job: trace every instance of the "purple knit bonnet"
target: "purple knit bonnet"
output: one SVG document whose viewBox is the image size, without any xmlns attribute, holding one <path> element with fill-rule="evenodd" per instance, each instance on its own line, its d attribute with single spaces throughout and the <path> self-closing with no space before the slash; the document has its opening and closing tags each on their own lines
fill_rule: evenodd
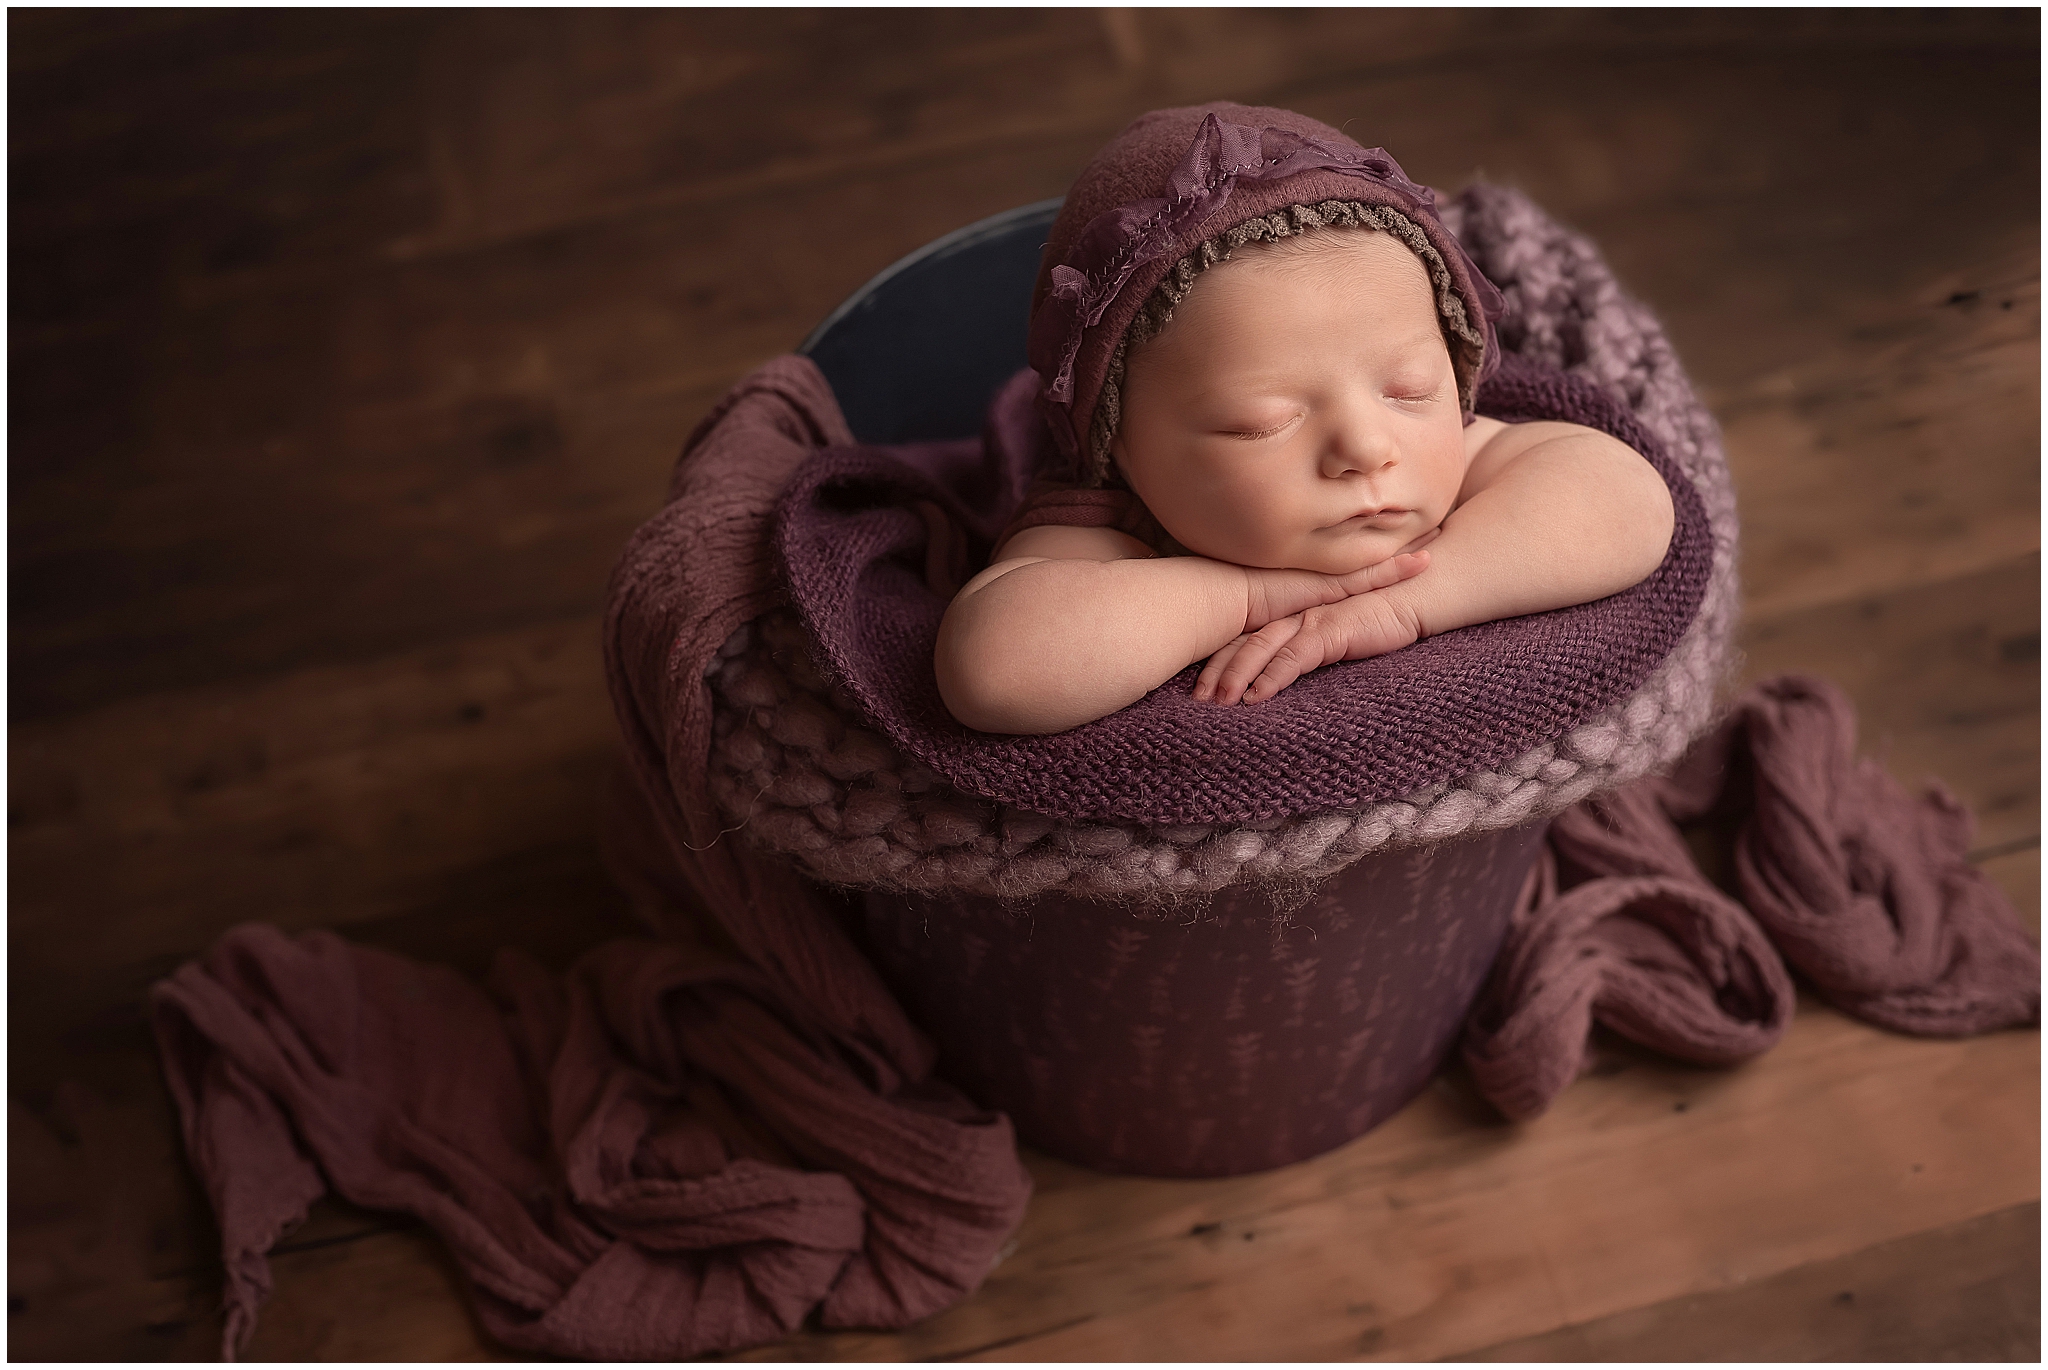
<svg viewBox="0 0 2048 1370">
<path fill-rule="evenodd" d="M 1111 478 L 1109 449 L 1121 416 L 1125 353 L 1163 328 L 1200 273 L 1246 242 L 1278 240 L 1324 226 L 1368 226 L 1388 233 L 1417 253 L 1432 282 L 1464 412 L 1472 412 L 1479 383 L 1499 365 L 1494 325 L 1504 302 L 1436 215 L 1433 192 L 1410 181 L 1384 149 L 1365 149 L 1334 128 L 1291 111 L 1218 102 L 1145 113 L 1103 148 L 1077 178 L 1052 228 L 1034 291 L 1027 355 L 1043 382 L 1038 402 L 1075 479 L 1096 486 Z"/>
</svg>

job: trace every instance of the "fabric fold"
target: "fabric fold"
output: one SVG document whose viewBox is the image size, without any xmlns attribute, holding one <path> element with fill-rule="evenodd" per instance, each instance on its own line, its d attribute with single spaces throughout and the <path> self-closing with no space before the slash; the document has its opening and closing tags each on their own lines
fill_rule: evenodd
<svg viewBox="0 0 2048 1370">
<path fill-rule="evenodd" d="M 838 898 L 727 840 L 703 779 L 712 721 L 703 672 L 732 631 L 782 601 L 768 545 L 768 515 L 792 468 L 819 448 L 851 440 L 829 387 L 810 361 L 785 356 L 744 377 L 690 436 L 663 510 L 634 536 L 614 575 L 605 632 L 606 666 L 629 766 L 604 837 L 617 877 L 660 940 L 607 944 L 558 976 L 519 956 L 502 956 L 487 987 L 316 931 L 295 939 L 259 925 L 239 928 L 152 990 L 157 1035 L 194 1163 L 219 1216 L 228 1271 L 226 1353 L 243 1345 L 270 1284 L 265 1253 L 321 1193 L 420 1217 L 439 1233 L 466 1274 L 486 1332 L 518 1350 L 601 1359 L 668 1359 L 743 1348 L 788 1335 L 815 1312 L 824 1327 L 902 1327 L 978 1288 L 1023 1213 L 1030 1189 L 1007 1118 L 982 1111 L 931 1074 L 934 1052 L 841 927 Z"/>
<path fill-rule="evenodd" d="M 520 1351 L 609 1359 L 674 1358 L 758 1346 L 815 1319 L 824 1328 L 904 1326 L 978 1288 L 1023 1213 L 1030 1189 L 1009 1124 L 932 1075 L 935 1053 L 846 931 L 844 898 L 736 842 L 706 783 L 715 723 L 706 676 L 737 629 L 787 601 L 770 535 L 774 505 L 800 462 L 850 439 L 828 386 L 808 360 L 781 357 L 744 379 L 691 437 L 662 512 L 636 534 L 615 572 L 604 631 L 605 665 L 628 756 L 603 833 L 607 862 L 657 939 L 611 942 L 559 973 L 508 952 L 484 983 L 319 933 L 244 926 L 152 989 L 152 1019 L 189 1153 L 220 1221 L 227 1278 L 226 1352 L 243 1345 L 270 1284 L 266 1253 L 322 1193 L 422 1218 L 449 1245 L 489 1336 Z M 1665 779 L 1646 780 L 1565 811 L 1465 1040 L 1479 1085 L 1512 1118 L 1538 1114 L 1579 1071 L 1594 1022 L 1686 1060 L 1726 1064 L 1761 1052 L 1782 1033 L 1795 1001 L 1788 964 L 1846 1012 L 1901 1031 L 1944 1036 L 2039 1020 L 2038 955 L 1994 887 L 1966 864 L 1969 818 L 1945 790 L 1910 799 L 1854 750 L 1854 716 L 1838 689 L 1790 676 L 1757 688 Z M 978 463 L 970 443 L 920 448 L 931 483 L 1001 491 L 962 539 L 986 541 L 1022 495 L 1013 457 Z M 1717 889 L 1695 868 L 1678 823 L 1739 811 L 1735 896 Z M 926 556 L 921 574 L 942 581 L 954 572 Z M 952 518 L 947 499 L 915 518 Z"/>
<path fill-rule="evenodd" d="M 1455 629 L 1384 656 L 1334 663 L 1301 679 L 1255 710 L 1217 708 L 1191 695 L 1198 662 L 1114 714 L 1054 734 L 999 736 L 964 728 L 946 710 L 934 674 L 933 651 L 948 602 L 930 586 L 926 524 L 911 511 L 922 502 L 941 505 L 965 521 L 965 503 L 933 474 L 927 446 L 828 448 L 794 469 L 778 504 L 771 532 L 781 575 L 814 643 L 816 666 L 893 747 L 967 795 L 1069 820 L 1162 824 L 1241 824 L 1397 802 L 1434 782 L 1503 767 L 1633 698 L 1664 662 L 1698 615 L 1711 578 L 1712 532 L 1702 499 L 1661 440 L 1612 395 L 1559 369 L 1509 356 L 1479 394 L 1479 412 L 1513 422 L 1556 419 L 1601 429 L 1633 447 L 1667 484 L 1676 517 L 1671 546 L 1659 566 L 1638 584 L 1593 602 Z"/>
<path fill-rule="evenodd" d="M 508 1347 L 605 1359 L 663 1359 L 737 1349 L 791 1334 L 816 1309 L 824 1327 L 900 1326 L 948 1305 L 977 1286 L 1021 1214 L 1026 1192 L 1008 1124 L 933 1082 L 897 1081 L 878 1091 L 813 1027 L 785 1011 L 754 968 L 679 941 L 623 940 L 595 949 L 560 976 L 519 954 L 503 953 L 486 984 L 315 931 L 296 938 L 248 924 L 154 989 L 152 1000 L 167 1068 L 222 1227 L 229 1270 L 226 1354 L 237 1351 L 269 1286 L 263 1253 L 326 1190 L 364 1207 L 415 1214 L 440 1234 L 466 1275 L 484 1330 Z"/>
<path fill-rule="evenodd" d="M 1552 824 L 1549 853 L 1523 901 L 1490 983 L 1468 1022 L 1463 1052 L 1481 1091 L 1510 1119 L 1536 1117 L 1581 1072 L 1593 1023 L 1682 1060 L 1724 1066 L 1758 1054 L 1781 1037 L 1795 1005 L 1794 970 L 1827 1002 L 1864 1021 L 1916 1036 L 1958 1036 L 2039 1022 L 2039 954 L 1998 889 L 1966 860 L 1972 827 L 1967 810 L 1938 782 L 1913 799 L 1876 762 L 1855 756 L 1855 708 L 1839 688 L 1815 676 L 1790 674 L 1763 681 L 1742 695 L 1719 728 L 1698 742 L 1669 777 L 1651 777 L 1568 810 Z M 1680 825 L 1710 817 L 1738 825 L 1732 849 L 1736 898 L 1716 888 L 1696 866 Z"/>
<path fill-rule="evenodd" d="M 1746 731 L 1746 754 L 1755 775 L 1754 813 L 1738 838 L 1735 855 L 1741 896 L 1796 969 L 1830 1002 L 1869 1022 L 1918 1035 L 1956 1036 L 2038 1019 L 2038 954 L 1987 877 L 1966 862 L 1974 825 L 1961 803 L 1936 781 L 1918 798 L 1909 795 L 1873 760 L 1856 757 L 1854 708 L 1836 685 L 1808 675 L 1774 679 L 1745 699 L 1733 726 Z"/>
</svg>

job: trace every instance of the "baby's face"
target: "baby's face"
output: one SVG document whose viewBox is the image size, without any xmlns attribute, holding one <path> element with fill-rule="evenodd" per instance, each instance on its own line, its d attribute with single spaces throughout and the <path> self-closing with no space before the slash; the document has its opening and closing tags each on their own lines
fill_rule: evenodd
<svg viewBox="0 0 2048 1370">
<path fill-rule="evenodd" d="M 1339 575 L 1385 559 L 1442 522 L 1460 492 L 1468 462 L 1456 383 L 1424 265 L 1407 247 L 1380 231 L 1315 229 L 1299 253 L 1243 249 L 1199 278 L 1165 330 L 1127 360 L 1122 421 L 1111 451 L 1126 479 L 1165 529 L 1191 552 L 1247 566 L 1308 569 Z"/>
</svg>

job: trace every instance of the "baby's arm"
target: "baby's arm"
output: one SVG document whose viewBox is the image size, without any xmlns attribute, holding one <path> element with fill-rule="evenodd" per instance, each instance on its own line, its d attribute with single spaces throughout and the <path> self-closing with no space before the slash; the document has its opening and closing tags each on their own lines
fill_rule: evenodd
<svg viewBox="0 0 2048 1370">
<path fill-rule="evenodd" d="M 1674 529 L 1673 505 L 1664 480 L 1640 454 L 1607 433 L 1574 424 L 1547 421 L 1511 425 L 1484 418 L 1473 421 L 1475 452 L 1457 502 L 1437 543 L 1434 573 L 1387 596 L 1397 608 L 1412 611 L 1421 636 L 1468 625 L 1589 602 L 1626 589 L 1648 576 L 1663 561 Z"/>
<path fill-rule="evenodd" d="M 1107 528 L 1039 526 L 1022 530 L 997 551 L 1000 559 L 961 588 L 942 622 L 934 658 L 941 696 L 954 717 L 971 728 L 998 733 L 1050 734 L 1100 718 L 1143 697 L 1183 669 L 1249 630 L 1312 605 L 1340 601 L 1412 576 L 1428 564 L 1428 552 L 1407 553 L 1342 578 L 1301 571 L 1257 570 L 1197 556 L 1154 557 L 1142 542 Z"/>
<path fill-rule="evenodd" d="M 1267 699 L 1305 672 L 1328 662 L 1377 655 L 1454 628 L 1588 602 L 1633 586 L 1660 565 L 1670 542 L 1674 519 L 1669 490 L 1657 472 L 1635 451 L 1607 434 L 1571 423 L 1544 422 L 1511 425 L 1481 418 L 1467 431 L 1471 460 L 1457 503 L 1443 524 L 1428 572 L 1376 594 L 1278 619 L 1214 657 L 1195 687 L 1197 696 L 1229 703 Z"/>
</svg>

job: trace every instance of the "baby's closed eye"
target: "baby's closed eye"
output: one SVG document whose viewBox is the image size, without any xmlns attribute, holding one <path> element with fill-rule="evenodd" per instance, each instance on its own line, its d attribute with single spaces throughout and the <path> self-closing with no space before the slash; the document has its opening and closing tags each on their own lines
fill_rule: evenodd
<svg viewBox="0 0 2048 1370">
<path fill-rule="evenodd" d="M 1260 441 L 1281 435 L 1292 428 L 1302 416 L 1295 414 L 1279 422 L 1263 426 L 1252 424 L 1225 424 L 1214 430 L 1221 436 L 1241 441 Z"/>
<path fill-rule="evenodd" d="M 1439 400 L 1447 394 L 1447 386 L 1444 379 L 1417 375 L 1397 376 L 1386 383 L 1382 391 L 1388 398 L 1411 403 L 1424 403 Z"/>
</svg>

